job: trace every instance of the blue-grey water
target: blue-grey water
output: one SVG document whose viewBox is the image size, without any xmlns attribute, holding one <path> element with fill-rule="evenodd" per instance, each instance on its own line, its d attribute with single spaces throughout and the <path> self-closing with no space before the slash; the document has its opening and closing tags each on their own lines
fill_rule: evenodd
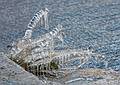
<svg viewBox="0 0 120 85">
<path fill-rule="evenodd" d="M 22 37 L 24 34 L 26 28 L 27 30 L 27 25 L 29 21 L 33 16 L 36 12 L 45 7 L 49 8 L 49 26 L 51 30 L 58 24 L 62 24 L 65 29 L 65 35 L 64 40 L 66 44 L 64 45 L 73 48 L 77 48 L 86 49 L 88 48 L 94 50 L 94 52 L 101 54 L 105 56 L 105 59 L 108 63 L 108 68 L 111 68 L 117 71 L 120 71 L 120 0 L 0 0 L 0 50 L 3 51 L 7 50 L 7 45 L 8 45 L 13 41 L 17 39 Z M 84 64 L 82 68 L 104 68 L 106 63 L 102 62 L 94 62 L 97 60 L 92 59 L 90 61 L 85 64 Z M 41 28 L 36 28 L 35 32 L 33 33 L 33 37 L 35 37 L 38 35 L 44 34 L 46 32 L 43 28 L 39 27 Z"/>
</svg>

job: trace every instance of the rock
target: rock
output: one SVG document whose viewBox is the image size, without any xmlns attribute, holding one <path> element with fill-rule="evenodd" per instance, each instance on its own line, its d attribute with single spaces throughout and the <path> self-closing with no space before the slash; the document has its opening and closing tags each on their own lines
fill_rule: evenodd
<svg viewBox="0 0 120 85">
<path fill-rule="evenodd" d="M 25 70 L 14 62 L 12 61 L 7 57 L 2 55 L 2 57 L 0 54 L 0 85 L 45 85 L 45 82 L 42 81 L 44 80 L 39 80 L 37 77 L 30 73 L 25 71 Z M 61 85 L 61 84 L 57 82 L 47 81 L 46 81 L 48 84 L 48 85 L 52 84 L 53 85 Z"/>
</svg>

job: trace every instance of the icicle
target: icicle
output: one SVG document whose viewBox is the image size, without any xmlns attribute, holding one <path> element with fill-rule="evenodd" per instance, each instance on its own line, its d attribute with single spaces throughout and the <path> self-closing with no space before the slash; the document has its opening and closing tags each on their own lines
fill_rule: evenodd
<svg viewBox="0 0 120 85">
<path fill-rule="evenodd" d="M 41 17 L 40 21 L 41 27 L 43 24 L 43 17 Z"/>
<path fill-rule="evenodd" d="M 45 7 L 44 16 L 45 28 L 48 29 L 48 11 L 50 11 L 46 8 Z"/>
<path fill-rule="evenodd" d="M 108 61 L 105 61 L 105 67 L 107 70 L 108 65 Z"/>
</svg>

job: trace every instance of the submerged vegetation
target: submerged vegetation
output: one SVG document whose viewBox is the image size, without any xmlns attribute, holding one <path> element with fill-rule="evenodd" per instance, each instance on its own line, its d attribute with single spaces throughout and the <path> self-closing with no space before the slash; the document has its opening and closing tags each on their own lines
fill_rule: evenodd
<svg viewBox="0 0 120 85">
<path fill-rule="evenodd" d="M 53 70 L 58 70 L 59 66 L 58 68 L 58 64 L 55 63 L 57 62 L 51 61 L 50 64 L 50 68 Z"/>
</svg>

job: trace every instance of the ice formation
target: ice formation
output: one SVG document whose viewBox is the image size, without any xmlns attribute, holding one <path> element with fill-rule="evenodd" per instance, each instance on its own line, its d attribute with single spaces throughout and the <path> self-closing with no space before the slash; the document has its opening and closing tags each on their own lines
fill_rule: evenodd
<svg viewBox="0 0 120 85">
<path fill-rule="evenodd" d="M 27 66 L 26 70 L 38 76 L 40 76 L 40 72 L 44 71 L 45 72 L 50 73 L 51 75 L 55 73 L 56 76 L 57 74 L 57 77 L 62 76 L 58 74 L 60 73 L 58 72 L 62 73 L 62 75 L 65 75 L 66 71 L 71 72 L 76 70 L 80 68 L 87 62 L 92 58 L 95 56 L 95 59 L 98 60 L 105 57 L 102 55 L 95 53 L 91 50 L 87 49 L 88 50 L 77 49 L 73 49 L 55 50 L 54 48 L 55 46 L 54 41 L 55 43 L 55 38 L 57 38 L 64 43 L 64 31 L 63 33 L 64 28 L 59 23 L 57 26 L 47 33 L 37 37 L 38 38 L 32 39 L 32 33 L 34 28 L 40 23 L 42 26 L 44 23 L 45 29 L 48 29 L 48 10 L 46 7 L 45 10 L 41 10 L 35 14 L 35 15 L 30 21 L 28 25 L 28 29 L 26 30 L 25 34 L 22 39 L 18 40 L 17 42 L 12 44 L 11 55 L 11 59 L 17 60 L 15 61 L 21 65 L 23 65 L 25 62 L 27 65 Z M 51 71 L 50 63 L 54 61 L 58 66 L 58 68 L 57 70 L 53 70 Z M 75 60 L 80 61 L 76 64 L 74 64 L 74 61 L 77 61 Z M 45 64 L 45 67 L 41 67 L 44 66 Z M 70 63 L 73 62 L 73 64 Z"/>
<path fill-rule="evenodd" d="M 28 25 L 28 28 L 33 29 L 34 29 L 39 22 L 40 25 L 44 25 L 47 30 L 48 26 L 48 9 L 46 7 L 45 10 L 41 10 L 36 13 L 30 21 Z"/>
</svg>

